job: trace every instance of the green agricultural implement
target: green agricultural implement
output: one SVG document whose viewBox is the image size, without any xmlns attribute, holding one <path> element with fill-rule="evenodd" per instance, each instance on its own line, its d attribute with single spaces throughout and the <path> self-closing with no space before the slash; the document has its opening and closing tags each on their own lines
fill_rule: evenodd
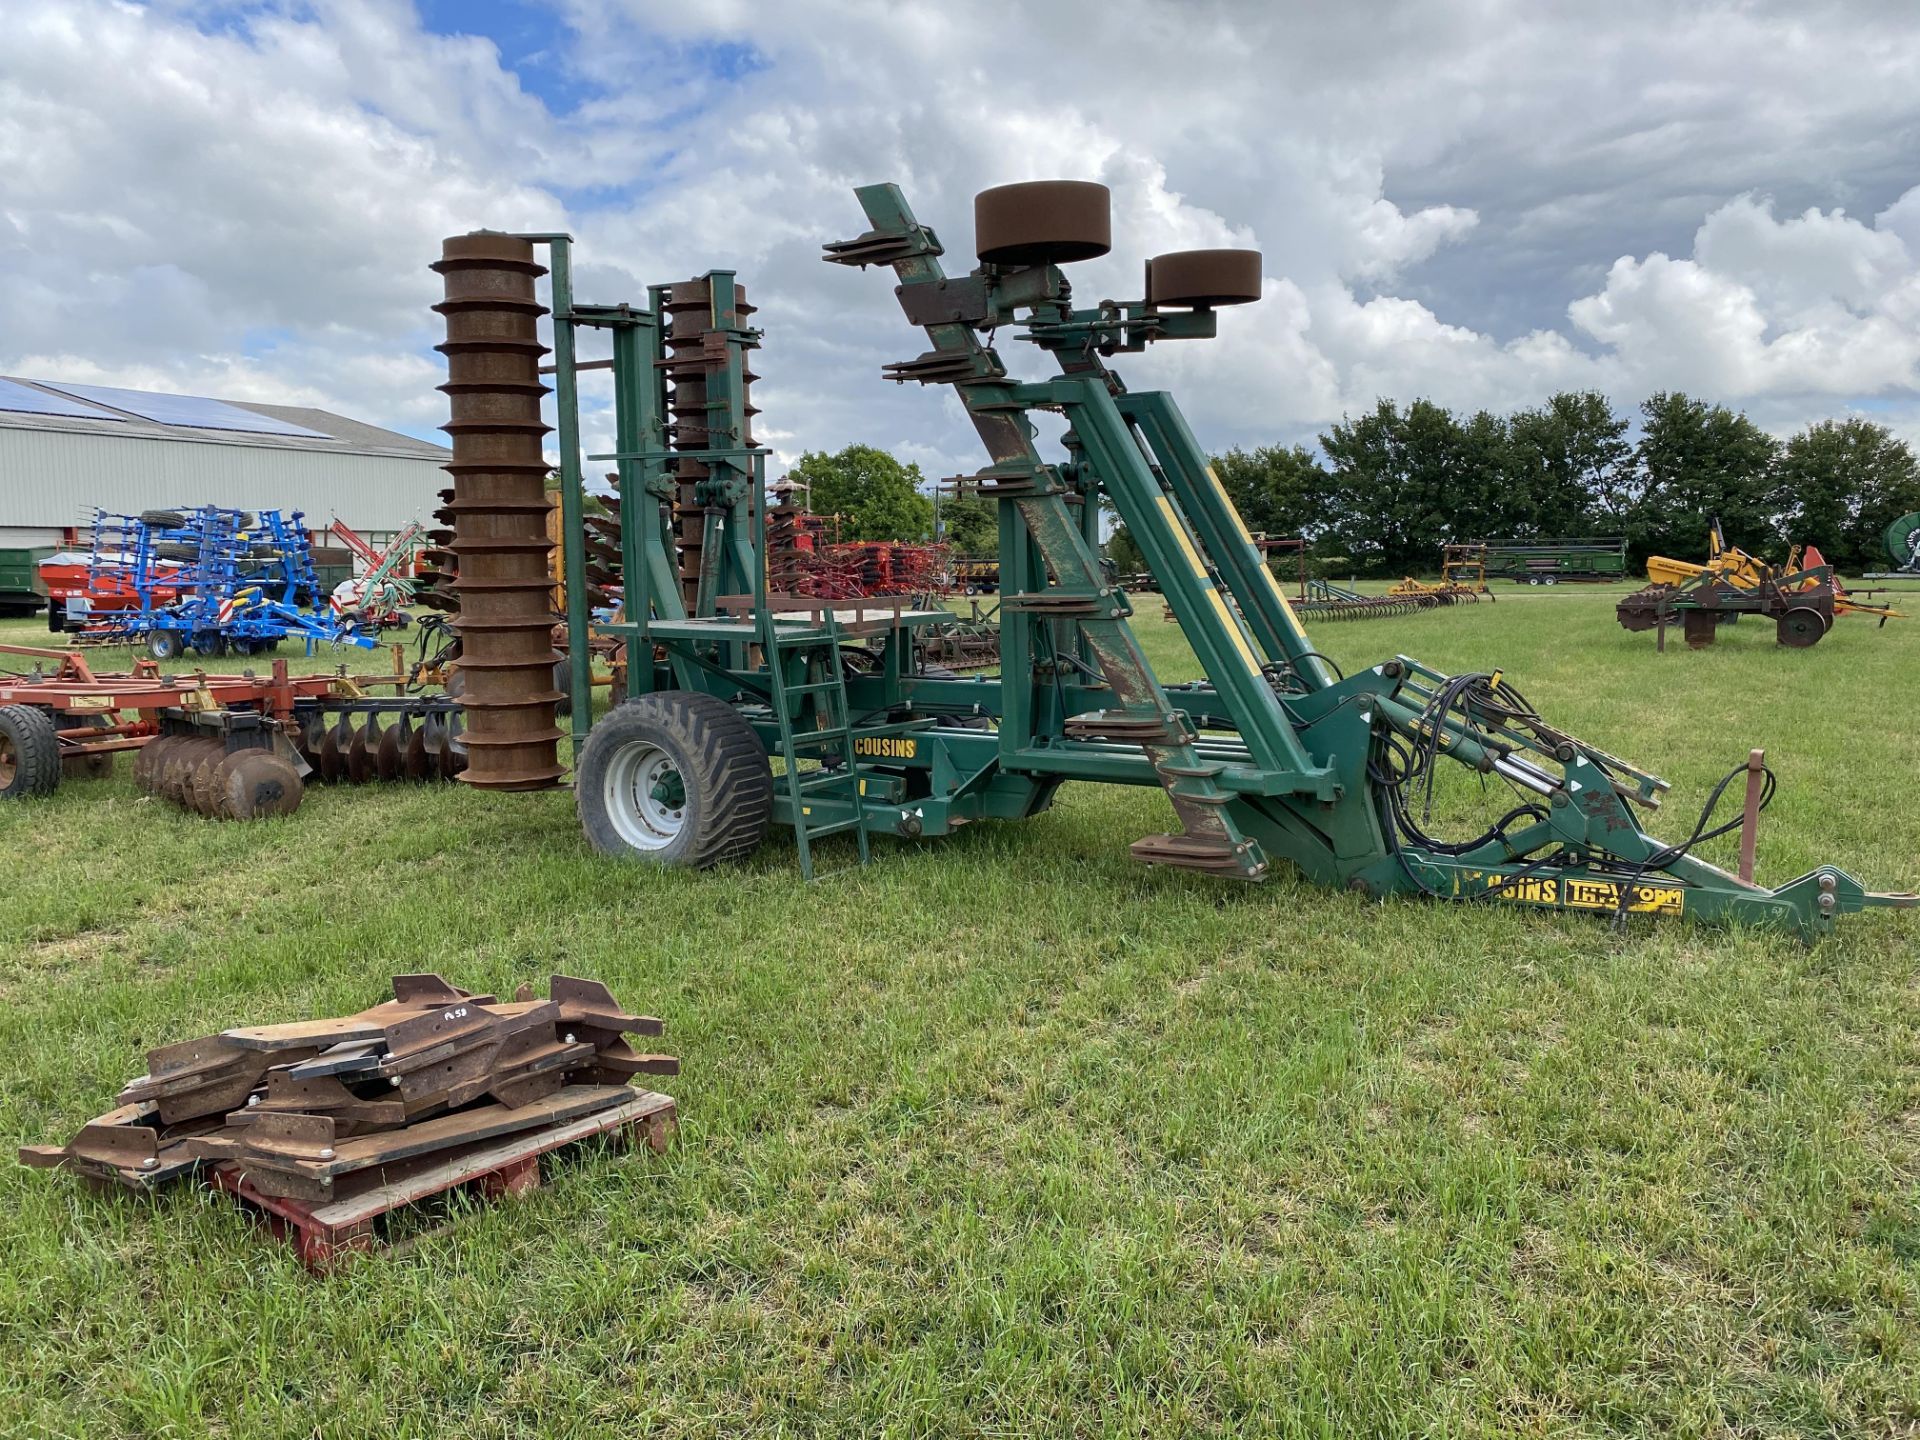
<svg viewBox="0 0 1920 1440">
<path fill-rule="evenodd" d="M 1888 527 L 1883 538 L 1885 553 L 1893 568 L 1888 571 L 1875 572 L 1865 575 L 1866 579 L 1920 579 L 1920 511 L 1899 517 Z"/>
<path fill-rule="evenodd" d="M 767 593 L 764 450 L 749 441 L 746 355 L 757 343 L 729 271 L 651 290 L 651 306 L 574 304 L 566 237 L 536 236 L 551 258 L 565 545 L 571 574 L 582 546 L 576 331 L 610 331 L 617 450 L 587 458 L 616 464 L 622 528 L 625 618 L 608 629 L 627 644 L 629 698 L 590 728 L 576 758 L 576 802 L 594 846 L 662 864 L 706 865 L 746 854 L 772 821 L 792 827 L 803 874 L 812 877 L 820 840 L 844 833 L 863 862 L 872 836 L 940 837 L 974 822 L 1033 817 L 1070 781 L 1160 787 L 1179 827 L 1132 843 L 1137 860 L 1258 882 L 1286 863 L 1316 882 L 1379 897 L 1399 894 L 1607 914 L 1680 915 L 1823 934 L 1839 913 L 1917 903 L 1913 895 L 1876 894 L 1831 865 L 1769 890 L 1690 853 L 1743 820 L 1715 826 L 1711 805 L 1686 840 L 1668 845 L 1641 830 L 1634 810 L 1655 808 L 1666 782 L 1555 727 L 1497 672 L 1448 676 L 1401 655 L 1346 676 L 1314 648 L 1169 395 L 1128 391 L 1107 360 L 1160 341 L 1214 336 L 1219 307 L 1260 297 L 1260 256 L 1250 251 L 1185 251 L 1148 262 L 1144 299 L 1078 305 L 1061 266 L 1108 249 L 1109 194 L 1098 184 L 1046 182 L 987 190 L 975 201 L 978 268 L 947 277 L 940 243 L 891 184 L 858 189 L 868 230 L 825 249 L 833 264 L 890 268 L 906 319 L 926 332 L 926 351 L 885 368 L 886 379 L 950 388 L 982 438 L 990 463 L 967 484 L 999 505 L 1002 663 L 999 677 L 937 675 L 918 658 L 915 633 L 948 617 L 905 601 L 836 602 Z M 1157 678 L 1132 631 L 1130 598 L 1101 572 L 1100 515 L 1109 504 L 1137 541 L 1208 678 L 1176 686 Z M 1448 842 L 1424 831 L 1437 774 L 1450 763 L 1518 797 L 1483 833 Z M 570 595 L 576 744 L 588 724 L 585 602 Z M 1030 343 L 1056 374 L 1017 380 L 993 342 L 996 335 Z M 1056 457 L 1042 455 L 1030 417 L 1041 411 L 1065 419 Z M 1747 780 L 1746 839 L 1773 782 L 1757 767 Z"/>
</svg>

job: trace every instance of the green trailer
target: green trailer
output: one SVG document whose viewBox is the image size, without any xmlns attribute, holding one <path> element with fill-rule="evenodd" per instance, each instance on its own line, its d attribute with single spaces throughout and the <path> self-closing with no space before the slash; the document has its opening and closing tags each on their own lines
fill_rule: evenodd
<svg viewBox="0 0 1920 1440">
<path fill-rule="evenodd" d="M 56 553 L 54 547 L 17 547 L 0 549 L 0 616 L 13 617 L 28 616 L 38 613 L 46 604 L 46 591 L 39 574 L 40 562 Z"/>
<path fill-rule="evenodd" d="M 1594 537 L 1584 538 L 1533 540 L 1496 540 L 1486 542 L 1486 578 L 1503 578 L 1534 586 L 1573 582 L 1595 582 L 1624 579 L 1627 574 L 1627 540 L 1623 537 Z"/>
<path fill-rule="evenodd" d="M 1866 579 L 1920 579 L 1920 511 L 1900 516 L 1886 530 L 1883 541 L 1886 556 L 1893 566 L 1891 570 L 1868 573 Z"/>
</svg>

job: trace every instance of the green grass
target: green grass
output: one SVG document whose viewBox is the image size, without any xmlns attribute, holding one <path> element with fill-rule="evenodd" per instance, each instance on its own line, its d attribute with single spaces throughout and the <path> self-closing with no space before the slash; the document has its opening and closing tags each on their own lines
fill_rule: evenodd
<svg viewBox="0 0 1920 1440">
<path fill-rule="evenodd" d="M 1047 816 L 919 844 L 877 843 L 873 866 L 802 889 L 783 831 L 739 870 L 660 874 L 586 854 L 565 793 L 502 797 L 455 787 L 312 790 L 296 816 L 249 826 L 215 824 L 142 797 L 117 775 L 0 811 L 10 869 L 0 891 L 0 1128 L 10 1142 L 64 1139 L 142 1065 L 144 1048 L 224 1025 L 358 1009 L 398 970 L 439 969 L 465 985 L 504 989 L 555 970 L 595 976 L 668 1023 L 684 1127 L 667 1158 L 584 1152 L 526 1200 L 463 1213 L 452 1231 L 316 1281 L 225 1199 L 182 1186 L 149 1203 L 15 1167 L 0 1175 L 0 1432 L 43 1435 L 1033 1435 L 1910 1434 L 1920 1423 L 1920 1007 L 1913 912 L 1858 915 L 1823 947 L 1667 922 L 1618 932 L 1585 917 L 1399 902 L 1376 906 L 1283 879 L 1250 889 L 1132 865 L 1126 843 L 1168 823 L 1158 793 L 1071 786 Z M 1617 629 L 1606 590 L 1502 591 L 1501 602 L 1399 620 L 1319 625 L 1314 638 L 1347 667 L 1405 651 L 1448 669 L 1501 667 L 1551 717 L 1675 782 L 1662 833 L 1682 832 L 1715 778 L 1763 744 L 1782 781 L 1761 836 L 1761 878 L 1777 883 L 1828 860 L 1885 889 L 1920 886 L 1920 624 L 1846 622 L 1811 652 L 1785 652 L 1748 624 L 1700 654 Z M 1167 679 L 1191 675 L 1191 656 L 1149 598 L 1137 627 Z"/>
</svg>

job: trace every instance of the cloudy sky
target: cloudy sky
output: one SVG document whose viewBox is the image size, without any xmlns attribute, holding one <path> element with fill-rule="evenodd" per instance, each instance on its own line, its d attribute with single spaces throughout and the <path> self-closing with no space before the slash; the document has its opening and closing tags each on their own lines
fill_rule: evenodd
<svg viewBox="0 0 1920 1440">
<path fill-rule="evenodd" d="M 1126 367 L 1134 387 L 1173 387 L 1210 447 L 1298 439 L 1381 396 L 1507 410 L 1567 387 L 1598 387 L 1627 409 L 1652 389 L 1677 388 L 1743 407 L 1777 432 L 1832 414 L 1868 413 L 1920 442 L 1920 7 L 1891 4 L 1350 0 L 1345 5 L 1120 0 L 333 0 L 277 4 L 0 0 L 0 372 L 317 405 L 426 436 L 443 416 L 431 261 L 443 235 L 476 227 L 571 230 L 579 239 L 583 300 L 642 299 L 645 283 L 735 267 L 760 308 L 762 437 L 788 459 L 805 449 L 874 442 L 947 475 L 979 463 L 971 435 L 944 394 L 883 385 L 878 366 L 919 352 L 882 275 L 820 264 L 819 245 L 863 228 L 850 186 L 891 178 L 966 268 L 974 191 L 1006 180 L 1089 177 L 1113 188 L 1115 253 L 1075 269 L 1081 295 L 1134 296 L 1145 255 L 1194 245 L 1253 245 L 1266 252 L 1265 301 L 1226 314 L 1216 342 L 1165 346 Z"/>
</svg>

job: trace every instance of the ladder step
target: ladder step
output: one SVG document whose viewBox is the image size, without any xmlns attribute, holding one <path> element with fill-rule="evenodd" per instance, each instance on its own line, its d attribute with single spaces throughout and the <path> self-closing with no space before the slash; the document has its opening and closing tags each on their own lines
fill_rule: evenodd
<svg viewBox="0 0 1920 1440">
<path fill-rule="evenodd" d="M 818 826 L 808 825 L 805 830 L 809 841 L 826 836 L 852 831 L 862 826 L 862 819 L 851 818 L 831 822 Z"/>
<path fill-rule="evenodd" d="M 832 798 L 831 792 L 837 789 L 845 789 L 851 780 L 859 779 L 857 771 L 850 772 L 845 767 L 806 773 L 801 778 L 800 790 L 803 796 L 826 795 Z"/>
<path fill-rule="evenodd" d="M 794 732 L 792 742 L 795 749 L 829 743 L 837 745 L 852 738 L 853 732 L 849 727 L 840 726 L 814 730 Z"/>
</svg>

